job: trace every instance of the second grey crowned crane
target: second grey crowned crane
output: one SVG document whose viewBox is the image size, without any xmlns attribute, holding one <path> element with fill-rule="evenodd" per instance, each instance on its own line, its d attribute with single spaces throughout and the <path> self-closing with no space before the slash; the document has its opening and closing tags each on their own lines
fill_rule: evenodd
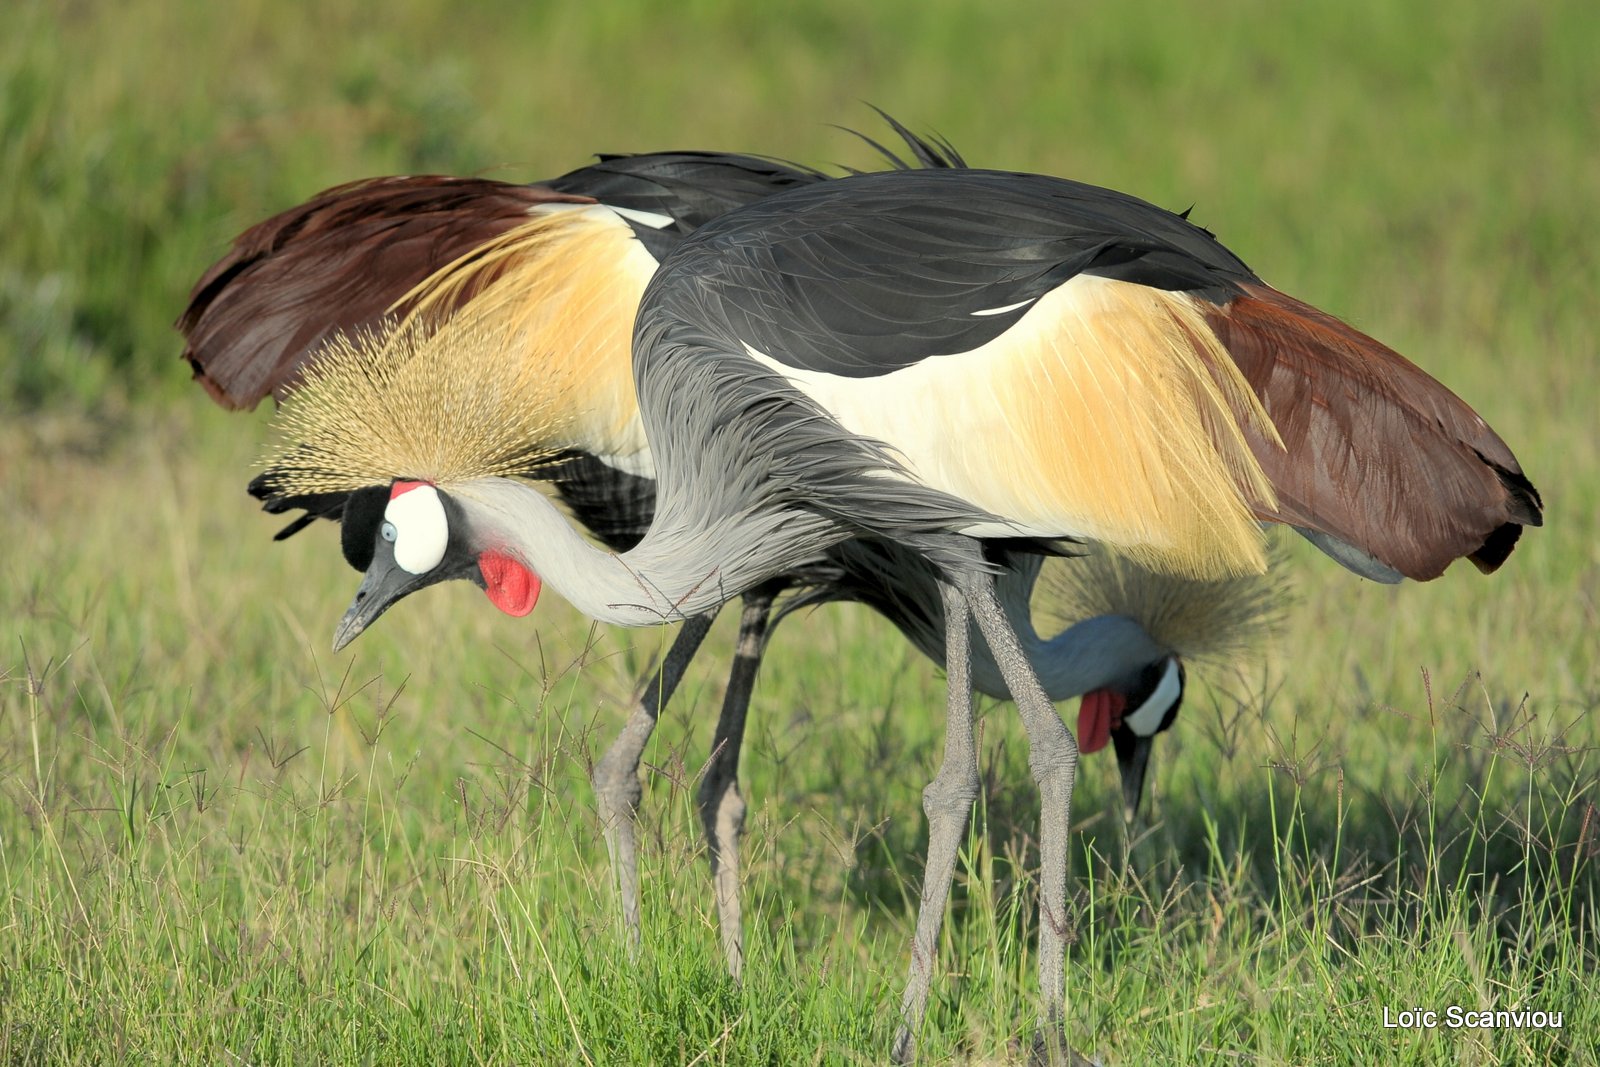
<svg viewBox="0 0 1600 1067">
<path fill-rule="evenodd" d="M 1067 834 L 1078 747 L 1043 691 L 997 598 L 983 542 L 1088 537 L 1175 571 L 1203 576 L 1261 569 L 1260 519 L 1305 529 L 1342 563 L 1370 576 L 1431 578 L 1462 556 L 1491 571 L 1509 555 L 1523 526 L 1541 522 L 1539 499 L 1507 447 L 1464 402 L 1392 350 L 1268 286 L 1202 229 L 1135 198 L 1051 177 L 986 171 L 908 171 L 846 178 L 780 194 L 707 223 L 669 255 L 643 295 L 634 337 L 634 381 L 658 480 L 656 517 L 639 545 L 621 555 L 596 549 L 538 492 L 503 475 L 525 471 L 536 421 L 560 410 L 560 380 L 517 373 L 448 374 L 394 393 L 407 367 L 458 365 L 509 341 L 468 316 L 423 340 L 387 379 L 371 373 L 358 344 L 307 377 L 275 475 L 294 492 L 390 485 L 370 565 L 340 631 L 358 630 L 394 601 L 445 578 L 473 578 L 509 613 L 530 611 L 545 581 L 591 618 L 640 626 L 700 613 L 851 538 L 895 544 L 928 560 L 940 574 L 948 684 L 946 758 L 924 797 L 930 824 L 929 856 L 894 1058 L 912 1056 L 959 840 L 978 787 L 971 714 L 969 620 L 975 621 L 1024 720 L 1041 797 L 1039 959 L 1045 1042 L 1060 1055 L 1066 937 Z M 474 413 L 464 426 L 441 425 L 436 391 L 476 390 L 442 406 Z M 379 389 L 354 419 L 354 393 Z"/>
</svg>

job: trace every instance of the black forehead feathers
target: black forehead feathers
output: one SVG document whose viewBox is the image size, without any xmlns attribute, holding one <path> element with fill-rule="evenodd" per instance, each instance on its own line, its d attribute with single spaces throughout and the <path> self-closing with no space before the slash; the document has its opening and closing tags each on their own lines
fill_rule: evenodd
<svg viewBox="0 0 1600 1067">
<path fill-rule="evenodd" d="M 372 565 L 375 549 L 375 543 L 389 499 L 390 486 L 374 486 L 351 492 L 346 500 L 341 525 L 341 546 L 345 559 L 357 571 L 364 572 Z"/>
</svg>

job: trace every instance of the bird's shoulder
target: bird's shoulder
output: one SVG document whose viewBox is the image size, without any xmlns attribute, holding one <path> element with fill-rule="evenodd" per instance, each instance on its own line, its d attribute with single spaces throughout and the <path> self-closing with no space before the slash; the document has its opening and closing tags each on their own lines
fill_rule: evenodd
<svg viewBox="0 0 1600 1067">
<path fill-rule="evenodd" d="M 661 251 L 676 243 L 675 239 L 730 211 L 779 192 L 822 180 L 821 172 L 751 155 L 703 151 L 671 151 L 646 153 L 601 155 L 597 162 L 541 183 L 560 192 L 588 197 L 612 207 L 664 216 L 672 221 L 662 226 L 676 236 Z M 641 223 L 633 225 L 640 237 L 650 243 L 652 226 Z"/>
</svg>

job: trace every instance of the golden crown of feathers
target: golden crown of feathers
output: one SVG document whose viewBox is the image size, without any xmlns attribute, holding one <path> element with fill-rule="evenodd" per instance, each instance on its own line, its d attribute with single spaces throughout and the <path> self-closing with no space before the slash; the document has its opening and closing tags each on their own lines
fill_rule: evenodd
<svg viewBox="0 0 1600 1067">
<path fill-rule="evenodd" d="M 521 358 L 515 326 L 501 317 L 459 314 L 436 329 L 420 318 L 379 330 L 334 336 L 309 362 L 302 383 L 283 404 L 275 421 L 276 438 L 262 462 L 285 495 L 349 491 L 402 478 L 448 483 L 487 477 L 531 474 L 560 449 L 554 439 L 568 420 L 562 384 L 539 372 L 538 361 Z"/>
<path fill-rule="evenodd" d="M 1125 615 L 1137 621 L 1154 640 L 1192 662 L 1226 663 L 1259 651 L 1258 646 L 1280 626 L 1289 597 L 1281 565 L 1285 554 L 1280 544 L 1269 550 L 1269 565 L 1265 573 L 1211 580 L 1175 579 L 1097 544 L 1084 555 L 1045 561 L 1032 603 L 1041 623 L 1048 621 L 1064 628 L 1085 619 L 1107 614 Z"/>
</svg>

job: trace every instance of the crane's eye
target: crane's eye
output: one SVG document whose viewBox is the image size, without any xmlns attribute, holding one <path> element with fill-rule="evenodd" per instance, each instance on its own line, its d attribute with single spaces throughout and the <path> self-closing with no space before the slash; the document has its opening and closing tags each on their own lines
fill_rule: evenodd
<svg viewBox="0 0 1600 1067">
<path fill-rule="evenodd" d="M 392 522 L 385 521 L 380 528 L 380 534 L 385 541 L 392 543 L 396 541 L 397 537 L 397 530 L 395 526 Z"/>
</svg>

